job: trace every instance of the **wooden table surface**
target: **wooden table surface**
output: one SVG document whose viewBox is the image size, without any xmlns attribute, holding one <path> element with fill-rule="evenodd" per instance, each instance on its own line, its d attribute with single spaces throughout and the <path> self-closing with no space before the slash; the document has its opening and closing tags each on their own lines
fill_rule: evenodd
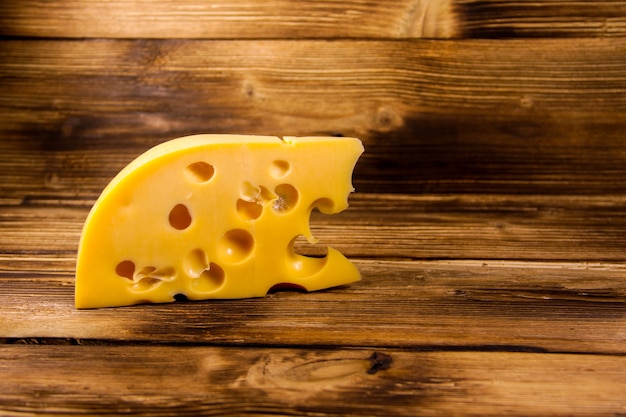
<svg viewBox="0 0 626 417">
<path fill-rule="evenodd" d="M 475 416 L 626 416 L 626 1 L 581 2 L 548 0 L 529 2 L 460 0 L 320 1 L 41 1 L 19 0 L 0 4 L 0 415 L 104 415 Z M 77 311 L 73 304 L 76 252 L 83 222 L 102 189 L 120 169 L 143 151 L 166 140 L 193 133 L 237 133 L 291 135 L 340 135 L 360 137 L 367 148 L 356 169 L 350 208 L 333 217 L 314 213 L 310 221 L 319 245 L 299 245 L 302 253 L 322 256 L 327 245 L 337 248 L 357 264 L 364 278 L 356 284 L 310 293 L 284 291 L 246 300 L 187 302 Z"/>
</svg>

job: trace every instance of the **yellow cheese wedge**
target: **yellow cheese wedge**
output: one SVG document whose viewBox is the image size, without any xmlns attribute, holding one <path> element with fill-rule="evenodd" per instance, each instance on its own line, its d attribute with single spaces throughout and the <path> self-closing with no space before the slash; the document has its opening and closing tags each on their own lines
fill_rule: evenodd
<svg viewBox="0 0 626 417">
<path fill-rule="evenodd" d="M 340 212 L 348 206 L 348 196 L 353 190 L 351 182 L 352 171 L 363 150 L 361 142 L 354 138 L 316 137 L 276 137 L 233 135 L 195 135 L 166 142 L 151 149 L 132 162 L 111 181 L 93 207 L 84 225 L 78 251 L 76 277 L 75 300 L 77 309 L 169 302 L 182 295 L 191 300 L 217 298 L 226 299 L 264 296 L 275 285 L 289 284 L 311 291 L 347 284 L 361 279 L 357 268 L 335 249 L 328 248 L 326 256 L 321 258 L 303 256 L 294 251 L 295 238 L 302 236 L 315 243 L 309 227 L 310 214 L 314 207 L 327 214 Z"/>
</svg>

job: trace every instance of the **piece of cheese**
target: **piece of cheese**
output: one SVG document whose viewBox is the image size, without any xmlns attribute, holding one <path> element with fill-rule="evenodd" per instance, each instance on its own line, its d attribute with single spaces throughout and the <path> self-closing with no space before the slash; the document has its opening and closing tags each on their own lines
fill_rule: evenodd
<svg viewBox="0 0 626 417">
<path fill-rule="evenodd" d="M 91 308 L 174 301 L 178 294 L 191 300 L 244 298 L 263 296 L 275 285 L 288 284 L 312 291 L 355 282 L 361 278 L 357 268 L 335 249 L 329 248 L 326 256 L 321 258 L 303 256 L 294 251 L 294 242 L 300 235 L 315 243 L 309 227 L 310 214 L 314 207 L 327 214 L 340 212 L 348 206 L 348 196 L 353 190 L 351 178 L 354 165 L 363 151 L 361 142 L 354 138 L 316 137 L 277 137 L 232 135 L 196 135 L 172 140 L 152 148 L 132 162 L 111 181 L 93 207 L 84 225 L 78 251 L 76 275 L 75 302 L 77 308 Z"/>
</svg>

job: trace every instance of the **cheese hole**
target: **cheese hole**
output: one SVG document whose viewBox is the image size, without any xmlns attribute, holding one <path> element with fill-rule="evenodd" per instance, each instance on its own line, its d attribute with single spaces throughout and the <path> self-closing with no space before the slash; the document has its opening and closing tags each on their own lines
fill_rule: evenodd
<svg viewBox="0 0 626 417">
<path fill-rule="evenodd" d="M 183 267 L 186 274 L 191 277 L 195 278 L 201 275 L 204 270 L 208 268 L 209 264 L 207 254 L 201 249 L 194 249 L 186 255 L 183 261 Z"/>
<path fill-rule="evenodd" d="M 286 283 L 279 283 L 272 286 L 268 291 L 269 294 L 280 292 L 296 292 L 305 293 L 307 292 L 306 288 L 301 285 L 292 283 L 284 282 Z"/>
<path fill-rule="evenodd" d="M 152 266 L 148 266 L 141 269 L 136 275 L 136 279 L 139 280 L 146 278 L 155 279 L 160 281 L 162 280 L 169 281 L 175 279 L 176 272 L 173 267 L 166 267 L 158 269 Z"/>
<path fill-rule="evenodd" d="M 156 278 L 150 277 L 146 277 L 139 280 L 134 284 L 132 285 L 131 289 L 134 291 L 146 291 L 152 288 L 162 282 L 161 280 Z"/>
<path fill-rule="evenodd" d="M 132 261 L 127 260 L 120 262 L 116 267 L 116 273 L 120 276 L 128 279 L 133 280 L 134 273 L 135 269 L 135 265 Z"/>
<path fill-rule="evenodd" d="M 327 261 L 327 257 L 321 258 L 311 257 L 299 255 L 295 254 L 296 255 L 292 255 L 288 266 L 296 277 L 304 278 L 309 277 L 317 273 L 322 270 L 325 266 Z"/>
<path fill-rule="evenodd" d="M 190 226 L 192 219 L 188 209 L 185 205 L 181 204 L 177 204 L 169 213 L 169 222 L 172 227 L 178 230 L 183 230 Z"/>
<path fill-rule="evenodd" d="M 261 205 L 254 201 L 246 201 L 238 198 L 236 205 L 237 212 L 242 219 L 247 220 L 254 220 L 258 218 L 261 214 L 263 209 L 262 205 Z"/>
<path fill-rule="evenodd" d="M 255 186 L 251 183 L 247 181 L 243 182 L 240 188 L 240 192 L 241 198 L 246 200 L 249 201 L 254 201 L 260 193 L 260 188 Z"/>
<path fill-rule="evenodd" d="M 315 208 L 320 212 L 324 214 L 331 214 L 335 213 L 336 209 L 335 208 L 335 204 L 331 199 L 327 198 L 321 198 L 317 200 L 311 205 L 311 209 Z"/>
<path fill-rule="evenodd" d="M 247 181 L 241 184 L 240 191 L 240 195 L 243 200 L 252 202 L 256 202 L 260 204 L 266 201 L 270 201 L 276 197 L 264 186 L 257 186 Z"/>
<path fill-rule="evenodd" d="M 188 297 L 185 294 L 181 293 L 177 293 L 179 294 L 175 294 L 174 297 L 173 297 L 176 302 L 185 302 L 189 301 Z"/>
<path fill-rule="evenodd" d="M 328 259 L 328 251 L 326 247 L 309 243 L 307 239 L 301 235 L 296 237 L 290 242 L 289 247 L 287 261 L 287 266 L 292 272 L 294 276 L 301 278 L 309 277 L 317 273 L 325 267 Z"/>
<path fill-rule="evenodd" d="M 150 275 L 152 272 L 156 271 L 156 268 L 152 266 L 145 266 L 147 267 L 143 267 L 137 274 L 137 277 L 141 279 L 142 277 Z"/>
<path fill-rule="evenodd" d="M 192 280 L 192 288 L 197 291 L 202 292 L 210 292 L 214 291 L 223 285 L 225 278 L 225 274 L 223 269 L 218 265 L 214 263 L 210 263 L 209 267 L 201 273 L 199 277 Z"/>
<path fill-rule="evenodd" d="M 275 188 L 275 192 L 277 197 L 273 202 L 272 207 L 276 212 L 286 213 L 294 209 L 298 202 L 299 194 L 297 190 L 293 185 L 287 184 L 280 184 Z"/>
<path fill-rule="evenodd" d="M 176 270 L 171 267 L 166 267 L 158 269 L 152 266 L 146 266 L 136 273 L 131 290 L 137 292 L 146 291 L 151 289 L 164 281 L 170 281 L 176 278 Z"/>
<path fill-rule="evenodd" d="M 276 160 L 271 163 L 270 169 L 270 175 L 276 178 L 282 178 L 288 175 L 291 170 L 291 166 L 289 162 L 284 160 Z"/>
<path fill-rule="evenodd" d="M 214 168 L 212 165 L 202 161 L 198 161 L 187 166 L 185 172 L 187 179 L 192 182 L 201 183 L 208 182 L 213 176 L 215 172 Z"/>
<path fill-rule="evenodd" d="M 251 255 L 254 249 L 254 238 L 250 232 L 242 229 L 232 229 L 225 233 L 218 242 L 217 247 L 221 258 L 225 261 L 231 263 L 239 263 L 243 261 Z"/>
<path fill-rule="evenodd" d="M 297 237 L 293 238 L 289 245 L 290 253 L 310 257 L 319 258 L 326 257 L 328 253 L 327 247 L 322 244 L 316 244 L 317 240 L 316 238 L 312 237 L 309 239 L 302 235 L 298 235 Z"/>
</svg>

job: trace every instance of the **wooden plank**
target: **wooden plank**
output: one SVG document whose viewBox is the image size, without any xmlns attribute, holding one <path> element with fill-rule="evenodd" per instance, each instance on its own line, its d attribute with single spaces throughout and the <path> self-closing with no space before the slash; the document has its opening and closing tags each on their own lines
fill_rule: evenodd
<svg viewBox="0 0 626 417">
<path fill-rule="evenodd" d="M 617 0 L 586 2 L 559 0 L 524 2 L 497 0 L 389 0 L 383 3 L 358 0 L 335 2 L 317 0 L 304 2 L 290 0 L 254 1 L 235 1 L 219 0 L 208 3 L 196 0 L 170 1 L 89 1 L 85 0 L 40 2 L 35 0 L 21 0 L 0 3 L 0 35 L 16 37 L 99 38 L 192 38 L 200 39 L 321 38 L 448 38 L 575 37 L 623 37 L 626 33 L 626 2 Z"/>
<path fill-rule="evenodd" d="M 626 242 L 622 237 L 622 219 L 626 213 L 625 201 L 619 196 L 589 197 L 555 196 L 479 195 L 408 195 L 355 194 L 350 207 L 335 224 L 342 229 L 337 239 L 323 232 L 334 225 L 325 226 L 323 219 L 313 218 L 313 223 L 322 227 L 323 238 L 354 257 L 403 257 L 417 259 L 458 259 L 568 261 L 625 261 Z"/>
<path fill-rule="evenodd" d="M 478 38 L 521 38 L 532 37 L 536 38 L 591 37 L 605 37 L 624 36 L 626 27 L 626 3 L 622 1 L 581 1 L 547 0 L 528 2 L 493 0 L 460 0 L 454 2 L 459 24 L 457 32 L 459 37 Z"/>
<path fill-rule="evenodd" d="M 623 196 L 572 197 L 566 196 L 438 195 L 388 195 L 357 193 L 350 198 L 351 206 L 344 212 L 329 217 L 314 211 L 310 221 L 312 233 L 320 240 L 320 245 L 309 245 L 298 241 L 298 250 L 307 255 L 323 255 L 325 246 L 333 246 L 351 258 L 377 259 L 447 259 L 510 260 L 624 262 L 626 250 L 626 201 Z M 10 256 L 75 256 L 82 226 L 93 201 L 46 198 L 33 198 L 25 201 L 22 206 L 0 205 L 0 253 Z"/>
<path fill-rule="evenodd" d="M 624 301 L 626 293 L 623 226 L 626 199 L 619 196 L 592 197 L 524 196 L 411 196 L 354 194 L 350 209 L 336 216 L 314 215 L 311 228 L 322 244 L 334 246 L 356 261 L 364 280 L 351 286 L 309 294 L 281 292 L 260 299 L 187 303 L 76 311 L 73 304 L 75 254 L 82 225 L 90 205 L 85 201 L 29 200 L 26 206 L 3 206 L 0 212 L 0 338 L 65 338 L 106 340 L 238 344 L 336 345 L 455 348 L 464 347 L 502 350 L 624 353 Z M 304 254 L 321 254 L 311 245 L 298 248 Z M 432 260 L 393 260 L 400 257 Z"/>
<path fill-rule="evenodd" d="M 349 286 L 314 293 L 280 292 L 261 298 L 241 300 L 189 302 L 77 311 L 73 305 L 74 286 L 70 258 L 56 260 L 29 258 L 31 272 L 25 272 L 26 260 L 17 266 L 13 277 L 7 271 L 11 264 L 3 259 L 3 272 L 0 277 L 0 339 L 71 339 L 79 343 L 120 341 L 162 343 L 195 343 L 227 345 L 336 346 L 386 347 L 455 350 L 459 349 L 530 352 L 568 352 L 626 354 L 625 267 L 623 263 L 565 263 L 537 262 L 356 260 L 364 280 Z"/>
<path fill-rule="evenodd" d="M 407 37 L 450 37 L 453 33 L 453 14 L 450 1 L 426 0 L 389 0 L 384 3 L 356 0 L 338 2 L 318 0 L 302 2 L 290 0 L 252 1 L 236 1 L 220 0 L 208 2 L 196 0 L 168 1 L 141 0 L 130 3 L 122 0 L 104 1 L 90 1 L 86 0 L 41 2 L 34 0 L 21 0 L 0 3 L 0 36 L 76 38 L 198 38 L 223 39 L 295 38 L 380 37 L 398 38 Z"/>
<path fill-rule="evenodd" d="M 625 40 L 493 41 L 266 41 L 3 41 L 0 53 L 0 142 L 1 196 L 15 201 L 30 195 L 95 196 L 119 169 L 150 146 L 175 137 L 195 133 L 225 133 L 339 135 L 362 137 L 367 149 L 354 174 L 356 187 L 363 192 L 440 193 L 624 194 L 626 167 L 625 138 L 626 70 Z"/>
<path fill-rule="evenodd" d="M 435 352 L 352 350 L 131 346 L 44 346 L 2 345 L 0 349 L 0 411 L 7 416 L 30 414 L 47 415 L 124 415 L 151 416 L 174 414 L 183 416 L 212 415 L 334 415 L 403 416 L 425 415 L 440 416 L 565 415 L 571 416 L 618 415 L 625 409 L 626 376 L 623 371 L 626 361 L 625 356 L 475 352 Z"/>
</svg>

